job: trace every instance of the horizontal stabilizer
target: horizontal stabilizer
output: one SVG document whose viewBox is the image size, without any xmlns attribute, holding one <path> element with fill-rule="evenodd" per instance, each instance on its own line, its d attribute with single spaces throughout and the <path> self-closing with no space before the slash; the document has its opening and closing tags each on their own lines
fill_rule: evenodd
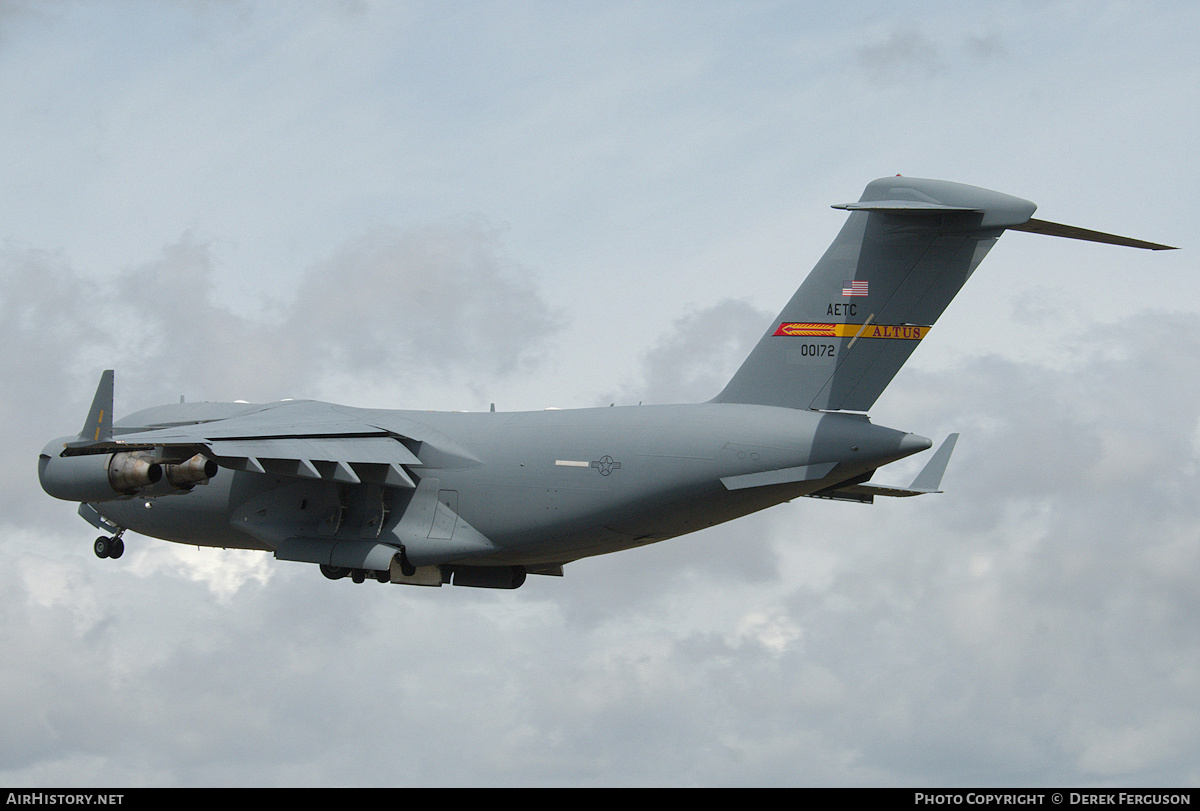
<svg viewBox="0 0 1200 811">
<path fill-rule="evenodd" d="M 884 178 L 870 184 L 857 202 L 834 205 L 835 209 L 905 215 L 979 214 L 973 222 L 961 219 L 954 228 L 1003 228 L 1026 222 L 1036 210 L 1036 205 L 1029 201 L 989 190 L 950 182 L 897 176 L 893 178 Z"/>
<path fill-rule="evenodd" d="M 921 471 L 914 479 L 908 488 L 916 493 L 928 493 L 941 492 L 939 488 L 949 460 L 959 436 L 959 433 L 951 433 L 933 455 Z"/>
<path fill-rule="evenodd" d="M 854 211 L 880 211 L 889 213 L 934 214 L 945 212 L 983 212 L 980 208 L 947 205 L 931 202 L 903 200 L 882 200 L 876 201 L 835 204 L 830 207 L 836 209 Z"/>
<path fill-rule="evenodd" d="M 1076 227 L 1032 218 L 1023 224 L 1008 226 L 1013 230 L 1094 242 L 1153 250 L 1176 250 L 1177 248 L 1165 245 Z"/>
<path fill-rule="evenodd" d="M 872 503 L 874 496 L 905 497 L 944 492 L 938 489 L 959 435 L 954 433 L 948 436 L 908 487 L 864 483 L 832 488 L 812 495 L 816 497 Z"/>
</svg>

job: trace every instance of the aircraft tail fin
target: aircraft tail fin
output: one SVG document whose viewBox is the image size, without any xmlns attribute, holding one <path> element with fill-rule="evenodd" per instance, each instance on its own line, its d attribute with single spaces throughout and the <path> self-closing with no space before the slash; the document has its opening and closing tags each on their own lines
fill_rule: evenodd
<svg viewBox="0 0 1200 811">
<path fill-rule="evenodd" d="M 80 445 L 111 441 L 113 437 L 112 425 L 113 421 L 112 415 L 114 395 L 114 370 L 106 370 L 102 374 L 89 412 L 79 436 L 79 440 L 70 445 Z"/>
<path fill-rule="evenodd" d="M 1031 219 L 1037 205 L 1023 199 L 964 184 L 896 176 L 871 182 L 858 202 L 833 206 L 851 213 L 838 236 L 714 402 L 750 403 L 803 409 L 868 411 L 1006 228 L 1155 249 L 1169 247 Z"/>
</svg>

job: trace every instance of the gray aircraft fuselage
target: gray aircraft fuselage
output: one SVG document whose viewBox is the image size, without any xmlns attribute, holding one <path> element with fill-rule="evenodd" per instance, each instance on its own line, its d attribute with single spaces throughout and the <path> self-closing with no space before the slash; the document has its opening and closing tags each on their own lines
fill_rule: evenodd
<svg viewBox="0 0 1200 811">
<path fill-rule="evenodd" d="M 468 452 L 420 481 L 420 487 L 433 487 L 455 500 L 454 513 L 494 544 L 495 552 L 472 560 L 481 564 L 554 564 L 667 539 L 713 525 L 859 477 L 884 464 L 930 447 L 929 439 L 870 424 L 865 416 L 750 405 L 712 403 L 517 412 L 437 412 L 337 409 L 404 436 L 434 430 Z M 362 528 L 372 515 L 364 504 L 348 505 L 357 517 L 334 516 L 345 508 L 344 484 L 241 471 L 223 471 L 202 487 L 173 498 L 110 500 L 95 507 L 114 524 L 149 536 L 204 546 L 269 549 L 274 527 L 280 540 L 301 531 L 327 537 L 393 537 L 418 559 L 423 521 L 412 534 L 396 534 L 414 491 L 380 488 L 387 516 L 379 528 Z M 835 462 L 829 476 L 729 491 L 721 478 Z M 173 411 L 186 415 L 189 405 L 168 405 L 133 414 L 117 427 L 154 428 L 174 421 Z M 288 410 L 314 405 L 299 401 L 256 407 L 274 409 L 284 421 Z M 207 404 L 211 414 L 245 412 L 243 404 Z"/>
</svg>

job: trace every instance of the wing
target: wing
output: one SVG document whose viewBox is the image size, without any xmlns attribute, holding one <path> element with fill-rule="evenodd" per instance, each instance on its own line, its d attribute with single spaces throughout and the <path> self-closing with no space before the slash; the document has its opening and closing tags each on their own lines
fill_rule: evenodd
<svg viewBox="0 0 1200 811">
<path fill-rule="evenodd" d="M 409 435 L 372 425 L 348 409 L 314 401 L 293 401 L 267 405 L 250 413 L 198 423 L 122 432 L 107 440 L 70 444 L 63 455 L 148 451 L 165 461 L 188 459 L 198 453 L 229 469 L 356 484 L 369 483 L 398 488 L 415 488 L 415 483 L 405 468 L 425 466 L 436 457 L 436 467 L 480 465 L 479 459 L 447 438 L 413 422 Z"/>
</svg>

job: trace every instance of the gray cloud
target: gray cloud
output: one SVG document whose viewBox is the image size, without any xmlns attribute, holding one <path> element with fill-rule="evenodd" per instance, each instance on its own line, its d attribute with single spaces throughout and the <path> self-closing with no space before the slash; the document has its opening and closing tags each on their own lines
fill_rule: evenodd
<svg viewBox="0 0 1200 811">
<path fill-rule="evenodd" d="M 928 77 L 944 74 L 950 69 L 990 62 L 1006 55 L 1003 37 L 994 31 L 982 34 L 965 32 L 954 32 L 947 36 L 947 32 L 939 31 L 936 37 L 911 27 L 894 28 L 886 37 L 858 48 L 856 55 L 859 63 L 876 81 L 886 84 L 899 83 L 915 76 Z"/>
<path fill-rule="evenodd" d="M 922 73 L 932 75 L 943 69 L 943 64 L 939 55 L 937 46 L 921 33 L 910 29 L 894 31 L 883 41 L 860 48 L 858 52 L 859 63 L 878 77 L 891 76 L 895 70 L 917 70 Z"/>
<path fill-rule="evenodd" d="M 692 311 L 674 321 L 670 330 L 643 357 L 640 380 L 627 382 L 612 401 L 624 403 L 635 401 L 650 403 L 684 403 L 706 401 L 717 394 L 757 342 L 773 314 L 755 308 L 745 301 L 728 299 L 705 308 Z"/>
<path fill-rule="evenodd" d="M 314 372 L 353 378 L 384 374 L 410 384 L 428 376 L 462 371 L 476 381 L 497 379 L 534 360 L 563 321 L 543 300 L 525 272 L 504 258 L 499 249 L 499 234 L 472 222 L 458 227 L 431 226 L 406 233 L 393 229 L 375 231 L 348 245 L 305 277 L 282 333 L 299 336 L 303 357 L 318 359 Z"/>
</svg>

